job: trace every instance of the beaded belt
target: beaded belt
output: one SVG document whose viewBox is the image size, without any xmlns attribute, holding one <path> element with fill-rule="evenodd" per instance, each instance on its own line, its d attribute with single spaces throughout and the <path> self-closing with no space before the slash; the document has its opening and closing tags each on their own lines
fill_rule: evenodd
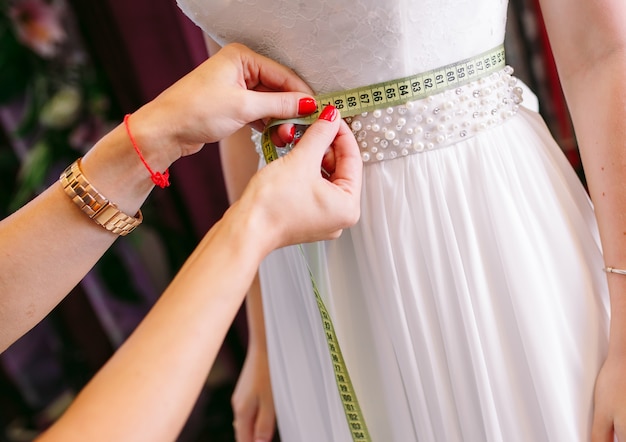
<svg viewBox="0 0 626 442">
<path fill-rule="evenodd" d="M 363 161 L 368 163 L 386 160 L 443 147 L 472 136 L 481 131 L 499 124 L 517 113 L 522 99 L 522 89 L 516 86 L 517 80 L 512 75 L 513 69 L 505 64 L 504 49 L 501 45 L 478 56 L 413 76 L 349 90 L 317 96 L 318 108 L 313 115 L 296 119 L 272 121 L 266 128 L 261 137 L 261 152 L 267 163 L 287 153 L 293 147 L 294 143 L 281 148 L 274 146 L 269 135 L 270 127 L 280 124 L 293 122 L 296 126 L 296 141 L 317 117 L 323 106 L 331 103 L 340 110 L 343 117 L 349 124 L 360 146 Z"/>
<path fill-rule="evenodd" d="M 512 77 L 513 69 L 507 66 L 501 70 L 463 86 L 441 92 L 416 101 L 363 113 L 359 115 L 346 118 L 360 146 L 362 159 L 366 163 L 387 160 L 444 147 L 472 136 L 482 131 L 500 124 L 516 114 L 522 101 L 522 89 L 516 85 L 517 79 Z"/>
</svg>

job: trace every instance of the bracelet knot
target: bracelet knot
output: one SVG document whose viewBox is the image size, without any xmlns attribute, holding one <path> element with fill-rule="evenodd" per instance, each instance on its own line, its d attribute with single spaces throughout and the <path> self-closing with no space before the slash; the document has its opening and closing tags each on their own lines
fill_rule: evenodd
<svg viewBox="0 0 626 442">
<path fill-rule="evenodd" d="M 134 148 L 140 159 L 150 174 L 152 182 L 156 185 L 162 188 L 168 187 L 170 185 L 169 178 L 169 169 L 166 169 L 163 173 L 159 172 L 155 172 L 150 168 L 142 154 L 136 141 L 134 137 L 131 132 L 130 128 L 129 121 L 131 114 L 126 114 L 124 118 L 124 124 L 129 138 Z"/>
<path fill-rule="evenodd" d="M 154 184 L 162 188 L 168 187 L 170 185 L 169 178 L 169 169 L 164 171 L 164 173 L 158 172 L 154 172 L 151 174 L 151 178 Z"/>
</svg>

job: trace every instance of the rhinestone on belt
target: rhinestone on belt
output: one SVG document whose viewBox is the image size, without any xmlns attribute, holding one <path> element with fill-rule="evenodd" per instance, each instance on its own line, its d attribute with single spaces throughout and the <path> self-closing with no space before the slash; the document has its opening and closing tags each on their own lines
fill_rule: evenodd
<svg viewBox="0 0 626 442">
<path fill-rule="evenodd" d="M 440 148 L 471 137 L 480 132 L 500 124 L 516 114 L 522 101 L 522 89 L 518 86 L 511 67 L 507 66 L 502 70 L 463 86 L 436 94 L 423 99 L 396 106 L 364 113 L 354 117 L 346 118 L 360 146 L 363 162 L 376 162 Z"/>
</svg>

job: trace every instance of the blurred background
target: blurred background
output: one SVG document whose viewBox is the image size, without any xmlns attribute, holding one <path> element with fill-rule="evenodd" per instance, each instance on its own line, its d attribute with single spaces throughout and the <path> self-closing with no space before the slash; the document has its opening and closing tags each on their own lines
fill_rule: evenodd
<svg viewBox="0 0 626 442">
<path fill-rule="evenodd" d="M 200 30 L 180 12 L 174 0 L 0 0 L 0 218 L 6 217 L 56 180 L 63 169 L 121 120 L 203 61 L 207 56 Z M 131 235 L 119 239 L 70 295 L 41 323 L 0 356 L 0 442 L 30 441 L 55 420 L 79 391 L 137 325 L 204 234 L 222 214 L 228 205 L 216 146 L 208 146 L 198 154 L 179 160 L 171 169 L 172 186 L 164 190 L 156 187 L 143 208 L 144 224 Z M 583 179 L 576 144 L 536 0 L 511 0 L 506 46 L 508 62 L 539 97 L 540 110 L 573 166 Z M 245 313 L 240 311 L 228 335 L 196 407 L 179 441 L 232 441 L 230 397 L 245 356 L 246 336 Z"/>
</svg>

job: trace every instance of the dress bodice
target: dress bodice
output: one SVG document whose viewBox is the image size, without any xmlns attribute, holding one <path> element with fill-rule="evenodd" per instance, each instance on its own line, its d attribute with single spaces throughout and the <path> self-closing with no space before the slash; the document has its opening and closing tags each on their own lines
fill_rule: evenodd
<svg viewBox="0 0 626 442">
<path fill-rule="evenodd" d="M 220 44 L 239 42 L 294 69 L 318 93 L 351 88 L 416 74 L 470 57 L 496 46 L 504 40 L 507 0 L 329 0 L 177 0 L 182 10 L 209 35 Z"/>
</svg>

